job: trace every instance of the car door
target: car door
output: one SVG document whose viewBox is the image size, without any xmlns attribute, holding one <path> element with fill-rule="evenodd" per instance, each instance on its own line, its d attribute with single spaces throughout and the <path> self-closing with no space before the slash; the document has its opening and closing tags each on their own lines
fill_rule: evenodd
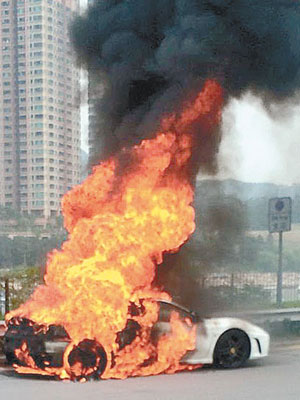
<svg viewBox="0 0 300 400">
<path fill-rule="evenodd" d="M 179 316 L 180 321 L 183 323 L 187 330 L 191 330 L 194 325 L 192 321 L 193 317 L 191 313 L 184 309 L 172 303 L 167 302 L 163 301 L 159 301 L 159 313 L 157 322 L 153 325 L 151 337 L 153 342 L 156 343 L 161 336 L 165 334 L 171 333 L 171 317 L 174 312 Z"/>
</svg>

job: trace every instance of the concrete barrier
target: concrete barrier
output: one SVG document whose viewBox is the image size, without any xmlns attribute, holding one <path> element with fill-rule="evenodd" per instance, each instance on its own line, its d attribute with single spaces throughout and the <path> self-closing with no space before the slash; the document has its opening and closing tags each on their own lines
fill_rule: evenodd
<svg viewBox="0 0 300 400">
<path fill-rule="evenodd" d="M 0 321 L 0 337 L 3 337 L 6 330 L 5 322 L 4 321 Z"/>
</svg>

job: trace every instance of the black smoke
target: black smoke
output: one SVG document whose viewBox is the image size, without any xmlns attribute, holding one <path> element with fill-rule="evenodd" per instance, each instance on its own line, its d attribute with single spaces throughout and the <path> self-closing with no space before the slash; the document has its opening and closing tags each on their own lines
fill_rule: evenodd
<svg viewBox="0 0 300 400">
<path fill-rule="evenodd" d="M 205 78 L 215 78 L 222 84 L 229 96 L 238 96 L 244 91 L 249 88 L 262 94 L 264 98 L 284 99 L 294 94 L 300 85 L 300 1 L 294 0 L 95 0 L 94 4 L 87 10 L 86 14 L 77 18 L 71 28 L 71 36 L 81 64 L 93 72 L 94 82 L 101 81 L 104 87 L 104 95 L 99 100 L 98 107 L 99 123 L 97 127 L 99 142 L 99 158 L 107 157 L 124 146 L 135 144 L 155 131 L 162 113 L 175 109 L 188 95 L 192 96 L 201 86 Z M 219 138 L 217 136 L 209 147 L 211 152 L 205 154 L 205 165 L 209 167 L 217 150 Z"/>
</svg>

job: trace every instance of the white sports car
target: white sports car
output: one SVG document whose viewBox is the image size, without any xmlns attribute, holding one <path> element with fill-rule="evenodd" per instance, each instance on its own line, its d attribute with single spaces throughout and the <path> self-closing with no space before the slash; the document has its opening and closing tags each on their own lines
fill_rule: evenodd
<svg viewBox="0 0 300 400">
<path fill-rule="evenodd" d="M 190 329 L 196 325 L 196 346 L 195 350 L 187 352 L 180 361 L 185 364 L 213 364 L 225 368 L 235 368 L 241 366 L 249 359 L 261 358 L 268 355 L 269 343 L 269 334 L 262 329 L 246 321 L 235 318 L 212 318 L 202 319 L 195 313 L 174 303 L 163 300 L 155 300 L 159 306 L 159 315 L 158 320 L 151 329 L 149 340 L 155 343 L 163 334 L 171 331 L 170 319 L 174 312 L 178 313 L 181 320 Z M 26 342 L 29 353 L 39 368 L 43 369 L 49 366 L 58 367 L 62 366 L 64 352 L 70 341 L 67 333 L 62 326 L 52 325 L 46 329 L 25 318 L 12 318 L 8 323 L 8 327 L 4 337 L 4 352 L 9 363 L 23 363 L 16 356 L 15 349 L 21 347 L 22 343 Z M 105 348 L 91 340 L 85 339 L 68 355 L 70 367 L 76 369 L 76 359 L 83 354 L 82 360 L 87 363 L 85 354 L 89 353 L 92 349 L 96 349 L 99 354 L 99 363 L 89 365 L 99 377 L 108 366 Z M 117 334 L 116 342 L 121 350 L 132 342 L 139 333 L 140 325 L 132 319 L 128 319 L 125 328 Z M 129 308 L 131 315 L 137 315 L 138 310 L 132 303 Z M 92 356 L 91 360 L 96 362 Z"/>
<path fill-rule="evenodd" d="M 270 339 L 269 334 L 261 328 L 247 321 L 236 318 L 206 318 L 202 319 L 195 313 L 175 303 L 164 301 L 158 301 L 160 305 L 160 312 L 159 319 L 154 328 L 160 332 L 165 332 L 169 330 L 169 319 L 172 311 L 176 311 L 181 315 L 183 319 L 187 317 L 197 325 L 196 349 L 187 353 L 181 361 L 188 364 L 213 364 L 225 368 L 236 368 L 241 366 L 249 359 L 257 359 L 268 355 Z"/>
</svg>

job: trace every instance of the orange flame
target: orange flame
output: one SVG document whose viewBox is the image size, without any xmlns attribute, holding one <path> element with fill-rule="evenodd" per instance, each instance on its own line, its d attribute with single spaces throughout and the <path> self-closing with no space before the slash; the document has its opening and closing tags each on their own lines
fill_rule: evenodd
<svg viewBox="0 0 300 400">
<path fill-rule="evenodd" d="M 187 330 L 177 314 L 171 317 L 171 333 L 163 336 L 155 347 L 149 340 L 149 333 L 158 317 L 158 306 L 154 299 L 170 299 L 170 295 L 151 287 L 157 265 L 162 262 L 164 252 L 175 252 L 188 238 L 194 230 L 193 190 L 188 179 L 187 166 L 191 156 L 194 136 L 190 133 L 191 124 L 199 123 L 208 132 L 212 132 L 221 119 L 222 91 L 216 81 L 208 81 L 195 100 L 179 115 L 173 114 L 163 119 L 159 131 L 154 139 L 142 141 L 140 145 L 124 150 L 119 154 L 94 168 L 93 173 L 80 185 L 74 188 L 64 196 L 62 205 L 65 225 L 70 234 L 61 251 L 53 251 L 48 260 L 45 284 L 37 288 L 29 300 L 19 308 L 6 316 L 7 321 L 14 316 L 25 317 L 48 326 L 52 324 L 64 326 L 72 341 L 65 353 L 63 367 L 40 369 L 32 364 L 31 358 L 26 367 L 17 367 L 17 371 L 55 375 L 65 378 L 71 377 L 67 354 L 83 339 L 95 340 L 103 346 L 107 354 L 109 367 L 104 372 L 101 378 L 124 378 L 128 376 L 154 374 L 164 372 L 174 372 L 187 366 L 180 365 L 180 360 L 186 351 L 195 348 L 195 328 Z M 116 334 L 124 329 L 128 317 L 128 306 L 130 302 L 138 304 L 141 299 L 145 308 L 145 313 L 131 318 L 139 323 L 141 330 L 132 343 L 120 351 L 116 342 Z M 27 349 L 21 349 L 23 360 Z M 128 166 L 120 173 L 124 164 Z M 118 354 L 112 360 L 112 354 Z"/>
</svg>

